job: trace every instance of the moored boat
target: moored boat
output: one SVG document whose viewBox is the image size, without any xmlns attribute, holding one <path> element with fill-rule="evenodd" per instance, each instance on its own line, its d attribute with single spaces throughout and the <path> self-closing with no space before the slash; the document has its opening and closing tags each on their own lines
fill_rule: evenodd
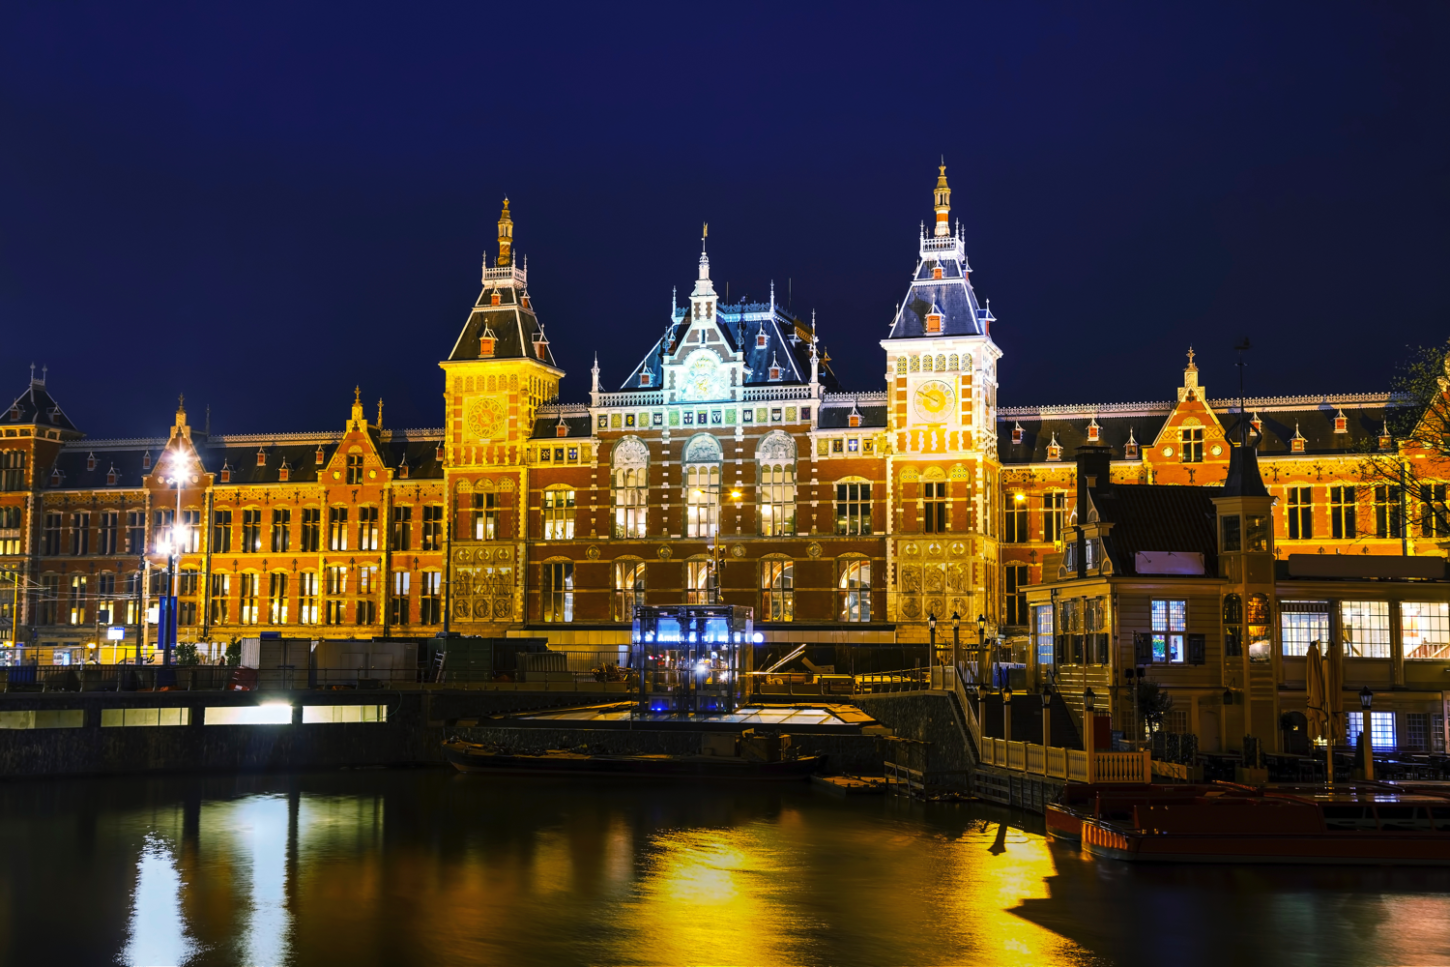
<svg viewBox="0 0 1450 967">
<path fill-rule="evenodd" d="M 802 781 L 825 765 L 826 756 L 805 756 L 767 761 L 737 756 L 707 755 L 634 755 L 586 754 L 556 750 L 531 755 L 496 751 L 481 745 L 459 741 L 443 742 L 444 758 L 461 772 L 476 773 L 577 776 L 600 776 L 624 778 L 746 781 Z"/>
<path fill-rule="evenodd" d="M 1245 791 L 1240 787 L 1175 799 L 1144 797 L 1130 805 L 1131 814 L 1084 816 L 1080 822 L 1083 849 L 1097 857 L 1134 862 L 1450 865 L 1450 798 L 1400 793 L 1362 785 L 1338 790 L 1287 788 Z"/>
</svg>

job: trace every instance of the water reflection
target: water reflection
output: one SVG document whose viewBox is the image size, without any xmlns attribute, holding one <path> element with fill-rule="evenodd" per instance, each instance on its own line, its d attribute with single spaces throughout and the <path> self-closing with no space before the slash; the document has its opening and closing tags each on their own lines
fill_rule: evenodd
<svg viewBox="0 0 1450 967">
<path fill-rule="evenodd" d="M 113 780 L 0 785 L 0 963 L 252 964 L 681 963 L 1222 963 L 1444 962 L 1450 950 L 1450 874 L 1433 871 L 1137 868 L 1093 861 L 981 809 L 884 800 L 843 802 L 798 787 L 750 790 L 594 785 L 407 772 L 256 779 Z"/>
</svg>

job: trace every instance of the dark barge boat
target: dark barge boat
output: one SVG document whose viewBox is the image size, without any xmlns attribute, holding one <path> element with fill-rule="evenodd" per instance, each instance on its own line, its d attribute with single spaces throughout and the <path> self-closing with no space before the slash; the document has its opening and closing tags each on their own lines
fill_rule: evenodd
<svg viewBox="0 0 1450 967">
<path fill-rule="evenodd" d="M 535 755 L 498 752 L 481 745 L 459 741 L 443 742 L 444 758 L 461 772 L 521 775 L 586 776 L 649 779 L 749 781 L 803 781 L 825 764 L 826 756 L 806 756 L 768 761 L 737 756 L 707 755 L 595 755 L 553 750 Z"/>
</svg>

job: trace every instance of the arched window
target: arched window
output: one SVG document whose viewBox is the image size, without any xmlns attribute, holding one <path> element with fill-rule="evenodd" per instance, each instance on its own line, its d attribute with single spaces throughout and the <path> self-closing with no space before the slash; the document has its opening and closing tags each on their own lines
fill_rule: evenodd
<svg viewBox="0 0 1450 967">
<path fill-rule="evenodd" d="M 634 558 L 616 559 L 614 566 L 614 620 L 621 622 L 633 621 L 635 607 L 645 603 L 646 580 L 646 564 L 642 559 Z"/>
<path fill-rule="evenodd" d="M 697 434 L 686 447 L 684 457 L 686 521 L 686 537 L 707 538 L 715 536 L 719 529 L 720 496 L 722 451 L 719 443 L 714 437 L 706 434 Z"/>
<path fill-rule="evenodd" d="M 794 590 L 793 585 L 793 561 L 788 559 L 768 558 L 761 561 L 761 621 L 793 621 Z"/>
<path fill-rule="evenodd" d="M 954 371 L 959 368 L 959 356 L 956 354 L 951 354 L 949 358 L 949 369 Z"/>
<path fill-rule="evenodd" d="M 9 491 L 16 491 L 25 489 L 24 469 L 25 465 L 25 452 L 18 450 L 0 451 L 0 490 Z"/>
<path fill-rule="evenodd" d="M 869 622 L 871 618 L 871 603 L 870 599 L 871 577 L 870 561 L 865 559 L 849 559 L 841 562 L 839 585 L 839 620 L 847 622 Z"/>
<path fill-rule="evenodd" d="M 796 505 L 796 448 L 791 436 L 776 430 L 764 438 L 758 447 L 757 456 L 759 467 L 759 533 L 764 536 L 779 536 L 795 534 Z"/>
<path fill-rule="evenodd" d="M 612 487 L 614 518 L 612 531 L 614 539 L 642 539 L 646 536 L 648 487 L 648 447 L 637 437 L 625 437 L 613 448 Z"/>
</svg>

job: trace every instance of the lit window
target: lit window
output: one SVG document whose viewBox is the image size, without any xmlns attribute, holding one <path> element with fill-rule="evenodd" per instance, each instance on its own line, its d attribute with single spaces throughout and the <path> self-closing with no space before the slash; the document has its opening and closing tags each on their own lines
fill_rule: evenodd
<svg viewBox="0 0 1450 967">
<path fill-rule="evenodd" d="M 575 529 L 575 491 L 571 489 L 551 489 L 544 492 L 544 540 L 573 540 Z"/>
<path fill-rule="evenodd" d="M 762 613 L 762 621 L 782 622 L 793 620 L 794 591 L 793 586 L 793 562 L 788 560 L 769 559 L 761 562 Z"/>
<path fill-rule="evenodd" d="M 1185 427 L 1180 430 L 1181 456 L 1181 463 L 1197 463 L 1203 461 L 1203 455 L 1204 427 Z"/>
<path fill-rule="evenodd" d="M 1313 516 L 1312 487 L 1288 487 L 1286 510 L 1289 540 L 1308 540 L 1313 538 Z"/>
<path fill-rule="evenodd" d="M 1346 658 L 1390 658 L 1389 605 L 1384 601 L 1341 601 L 1341 619 Z"/>
<path fill-rule="evenodd" d="M 645 603 L 646 580 L 646 563 L 641 560 L 621 560 L 614 563 L 614 621 L 625 622 L 633 620 L 635 608 Z"/>
<path fill-rule="evenodd" d="M 793 534 L 795 530 L 796 509 L 795 505 L 796 495 L 795 470 L 794 465 L 774 464 L 762 464 L 760 468 L 761 479 L 759 501 L 760 533 L 764 536 L 780 536 Z"/>
<path fill-rule="evenodd" d="M 1281 630 L 1281 647 L 1283 655 L 1301 657 L 1307 655 L 1310 643 L 1316 641 L 1321 642 L 1321 655 L 1326 655 L 1326 646 L 1329 641 L 1329 603 L 1325 601 L 1280 601 Z"/>
<path fill-rule="evenodd" d="M 869 622 L 871 618 L 871 566 L 869 560 L 848 560 L 843 562 L 839 584 L 839 620 L 847 622 Z"/>
<path fill-rule="evenodd" d="M 836 487 L 836 534 L 845 536 L 868 535 L 872 534 L 872 520 L 871 483 L 838 483 Z"/>
<path fill-rule="evenodd" d="M 1404 655 L 1406 659 L 1450 659 L 1450 605 L 1445 602 L 1404 602 L 1400 605 Z"/>
<path fill-rule="evenodd" d="M 564 624 L 573 620 L 573 600 L 574 578 L 572 562 L 555 562 L 543 564 L 544 585 L 543 590 L 543 621 Z"/>
<path fill-rule="evenodd" d="M 1152 600 L 1151 605 L 1152 637 L 1152 661 L 1163 663 L 1181 663 L 1185 662 L 1184 633 L 1186 629 L 1186 600 Z"/>
<path fill-rule="evenodd" d="M 686 562 L 686 582 L 687 604 L 713 604 L 718 602 L 718 589 L 713 561 L 696 559 Z"/>
<path fill-rule="evenodd" d="M 1397 746 L 1395 726 L 1395 712 L 1371 712 L 1371 744 L 1373 749 L 1394 750 Z M 1346 731 L 1348 742 L 1351 746 L 1357 746 L 1363 727 L 1363 714 L 1352 711 L 1346 715 L 1347 725 Z"/>
</svg>

